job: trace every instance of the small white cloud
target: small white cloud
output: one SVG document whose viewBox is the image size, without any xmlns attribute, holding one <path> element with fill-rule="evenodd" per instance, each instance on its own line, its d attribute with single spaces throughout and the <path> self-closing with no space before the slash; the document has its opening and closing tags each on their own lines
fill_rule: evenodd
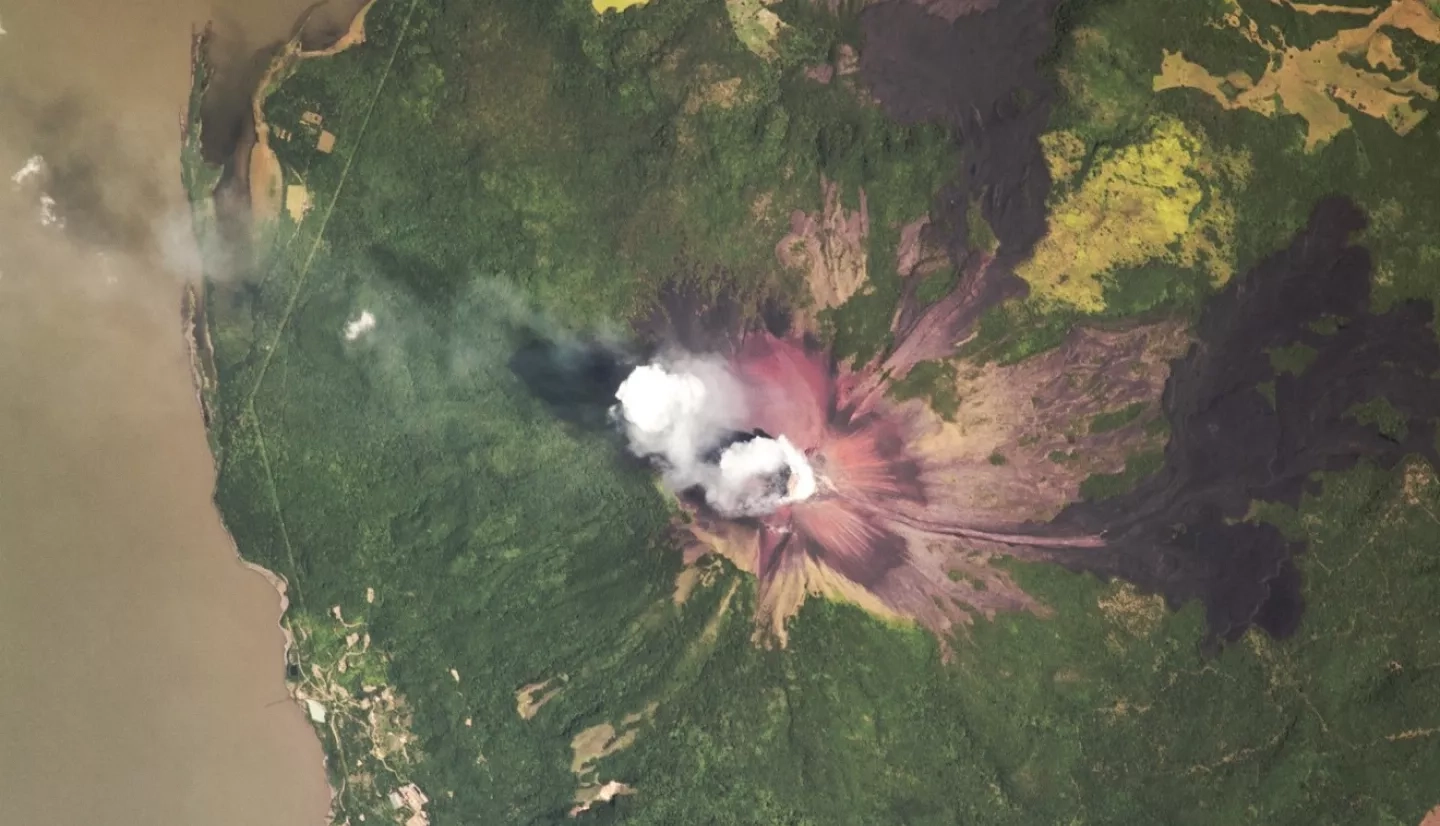
<svg viewBox="0 0 1440 826">
<path fill-rule="evenodd" d="M 56 209 L 57 205 L 55 199 L 47 194 L 42 194 L 39 199 L 40 207 L 40 222 L 43 226 L 63 229 L 65 222 L 64 217 L 59 215 Z"/>
<path fill-rule="evenodd" d="M 27 159 L 25 163 L 10 177 L 16 189 L 30 179 L 43 173 L 46 168 L 44 158 L 40 155 L 36 154 Z"/>
<path fill-rule="evenodd" d="M 344 338 L 348 341 L 353 341 L 376 326 L 376 319 L 372 313 L 367 310 L 361 312 L 357 318 L 347 323 L 344 330 Z"/>
</svg>

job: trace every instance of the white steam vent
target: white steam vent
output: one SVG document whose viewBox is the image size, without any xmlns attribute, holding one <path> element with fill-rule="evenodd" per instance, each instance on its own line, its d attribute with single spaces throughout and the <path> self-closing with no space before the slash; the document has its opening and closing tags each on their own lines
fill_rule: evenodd
<svg viewBox="0 0 1440 826">
<path fill-rule="evenodd" d="M 704 490 L 708 504 L 726 516 L 750 516 L 766 514 L 787 503 L 810 497 L 816 490 L 815 473 L 802 453 L 784 437 L 757 437 L 731 444 L 715 456 L 713 452 L 736 433 L 745 415 L 743 388 L 720 359 L 677 356 L 636 368 L 620 386 L 612 413 L 623 425 L 632 453 L 657 460 L 662 465 L 666 483 L 676 491 L 698 486 Z"/>
<path fill-rule="evenodd" d="M 759 437 L 732 445 L 721 453 L 718 465 L 721 483 L 712 490 L 707 490 L 707 498 L 717 510 L 730 515 L 759 515 L 770 512 L 787 503 L 808 498 L 815 492 L 816 484 L 813 470 L 801 451 L 782 435 L 775 439 Z"/>
</svg>

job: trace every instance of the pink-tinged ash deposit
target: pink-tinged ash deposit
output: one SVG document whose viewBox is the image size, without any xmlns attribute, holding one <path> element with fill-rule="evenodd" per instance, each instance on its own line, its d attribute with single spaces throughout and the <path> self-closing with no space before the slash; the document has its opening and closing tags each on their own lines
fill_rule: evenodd
<svg viewBox="0 0 1440 826">
<path fill-rule="evenodd" d="M 938 336 L 953 344 L 955 315 L 942 309 L 910 325 L 889 357 L 852 371 L 837 367 L 823 349 L 802 337 L 756 332 L 743 336 L 723 360 L 741 395 L 736 430 L 784 438 L 803 454 L 814 480 L 813 493 L 740 518 L 724 515 L 698 495 L 684 498 L 692 508 L 688 562 L 717 551 L 759 579 L 759 639 L 786 641 L 785 623 L 811 594 L 849 600 L 880 616 L 918 622 L 946 643 L 958 627 L 1002 611 L 1047 612 L 992 562 L 1000 556 L 1045 560 L 1060 552 L 1081 553 L 1104 544 L 1098 533 L 1057 530 L 1044 524 L 1077 496 L 1080 481 L 1093 471 L 1116 471 L 1140 434 L 1140 424 L 1092 435 L 1082 427 L 1094 414 L 1136 401 L 1157 401 L 1166 376 L 1166 358 L 1176 355 L 1186 339 L 1177 324 L 1146 325 L 1117 332 L 1078 331 L 1053 353 L 1012 367 L 977 366 L 960 379 L 968 400 L 956 422 L 945 422 L 920 401 L 899 402 L 885 395 L 887 382 L 911 369 L 905 355 L 924 351 L 906 343 Z M 1061 444 L 1085 458 L 1058 462 L 1051 457 Z M 978 300 L 986 291 L 956 291 Z M 980 281 L 988 276 L 978 267 L 969 276 Z"/>
<path fill-rule="evenodd" d="M 889 353 L 855 370 L 835 367 L 821 349 L 764 331 L 743 337 L 728 360 L 746 391 L 746 426 L 788 435 L 813 468 L 816 493 L 752 520 L 726 521 L 698 508 L 691 556 L 715 548 L 760 578 L 760 627 L 783 642 L 784 622 L 811 593 L 849 599 L 880 615 L 913 620 L 936 632 L 943 645 L 965 623 L 1003 611 L 1046 611 L 992 563 L 1004 555 L 1127 580 L 1177 606 L 1196 599 L 1205 605 L 1209 644 L 1238 639 L 1250 627 L 1281 637 L 1296 632 L 1304 606 L 1295 558 L 1304 545 L 1247 516 L 1256 500 L 1295 506 L 1320 473 L 1347 469 L 1362 459 L 1386 468 L 1413 454 L 1439 464 L 1435 423 L 1440 414 L 1440 350 L 1429 330 L 1433 315 L 1427 301 L 1406 302 L 1379 313 L 1369 311 L 1369 254 L 1351 240 L 1365 225 L 1364 215 L 1346 200 L 1325 199 L 1292 241 L 1211 299 L 1190 333 L 1176 320 L 1114 328 L 1077 326 L 1058 348 L 1012 365 L 957 363 L 960 406 L 954 422 L 943 421 L 919 401 L 899 402 L 887 395 L 887 385 L 972 332 L 979 308 L 997 299 L 1008 276 L 981 259 L 968 266 L 954 292 L 924 311 L 900 307 Z M 1127 492 L 1092 502 L 1079 501 L 1079 483 L 1094 473 L 1113 473 L 1138 449 L 1163 446 L 1163 463 Z M 1298 341 L 1318 353 L 1304 374 L 1280 373 L 1259 354 Z M 1405 424 L 1386 431 L 1352 412 L 1376 397 L 1385 399 Z M 1323 318 L 1348 319 L 1337 331 L 1316 328 Z M 1150 428 L 1162 414 L 1168 428 Z M 1096 417 L 1136 409 L 1136 415 Z"/>
<path fill-rule="evenodd" d="M 1046 562 L 1129 582 L 1175 607 L 1194 600 L 1205 605 L 1208 644 L 1237 639 L 1252 627 L 1281 638 L 1295 632 L 1305 608 L 1296 556 L 1305 546 L 1251 516 L 1256 500 L 1294 506 L 1322 473 L 1347 469 L 1362 459 L 1390 468 L 1406 455 L 1423 455 L 1439 466 L 1440 359 L 1428 302 L 1411 301 L 1377 312 L 1370 307 L 1370 254 L 1352 240 L 1366 223 L 1357 206 L 1338 198 L 1321 200 L 1291 241 L 1210 298 L 1197 320 L 1076 326 L 1057 348 L 1010 365 L 957 358 L 957 347 L 977 332 L 982 313 L 1025 290 L 1012 272 L 1045 233 L 1049 177 L 1038 137 L 1047 124 L 1052 91 L 1035 64 L 1051 43 L 1054 0 L 1017 0 L 966 16 L 986 3 L 898 2 L 870 4 L 859 17 L 867 45 L 856 64 L 865 88 L 891 118 L 903 123 L 942 122 L 954 128 L 965 146 L 964 173 L 940 192 L 927 217 L 902 226 L 895 271 L 905 281 L 885 352 L 867 364 L 840 365 L 804 335 L 781 332 L 811 320 L 791 309 L 687 294 L 681 285 L 636 326 L 647 342 L 712 355 L 738 388 L 718 397 L 741 403 L 715 421 L 696 451 L 674 453 L 660 466 L 690 510 L 688 559 L 717 551 L 759 579 L 758 638 L 785 642 L 787 621 L 811 594 L 850 600 L 877 615 L 917 622 L 947 645 L 969 622 L 1005 611 L 1048 611 L 994 563 L 1003 557 Z M 805 272 L 816 306 L 835 307 L 863 284 L 869 203 L 847 211 L 827 180 L 818 213 L 797 215 L 777 252 L 782 263 Z M 945 421 L 918 400 L 898 401 L 889 391 L 919 365 L 937 359 L 954 367 L 955 420 Z M 563 410 L 577 387 L 614 390 L 613 359 L 583 361 L 590 383 L 546 382 L 548 360 L 523 352 L 517 372 Z M 1080 482 L 1126 469 L 1128 456 L 1164 448 L 1157 468 L 1123 492 L 1085 502 Z M 955 288 L 931 305 L 919 300 L 916 277 L 947 261 L 958 270 Z M 1303 375 L 1276 372 L 1264 352 L 1300 343 L 1318 353 Z M 764 460 L 728 476 L 711 455 L 744 442 Z M 1405 421 L 1386 433 L 1352 411 L 1375 400 L 1385 400 Z M 971 239 L 967 211 L 978 208 L 994 239 Z M 749 504 L 727 512 L 724 489 Z M 814 484 L 797 496 L 796 476 Z"/>
<path fill-rule="evenodd" d="M 891 346 L 868 364 L 840 365 L 809 335 L 788 331 L 784 309 L 767 305 L 748 312 L 732 300 L 677 289 L 667 294 L 642 328 L 661 355 L 639 370 L 634 356 L 605 345 L 525 339 L 510 367 L 536 395 L 578 425 L 623 423 L 632 452 L 651 461 L 691 514 L 675 526 L 684 533 L 687 562 L 717 552 L 758 579 L 757 639 L 785 643 L 787 621 L 812 594 L 850 601 L 881 617 L 913 622 L 933 631 L 945 651 L 965 626 L 1003 611 L 1048 612 L 995 562 L 1005 557 L 1125 580 L 1177 607 L 1193 600 L 1204 604 L 1208 646 L 1237 639 L 1252 627 L 1281 638 L 1296 632 L 1305 606 L 1296 556 L 1305 546 L 1250 515 L 1257 500 L 1295 506 L 1324 472 L 1344 470 L 1362 459 L 1386 468 L 1417 454 L 1439 465 L 1435 422 L 1440 419 L 1440 357 L 1427 301 L 1404 302 L 1379 313 L 1369 310 L 1370 256 L 1351 240 L 1365 226 L 1364 215 L 1348 201 L 1326 198 L 1291 242 L 1211 298 L 1193 326 L 1180 319 L 1075 326 L 1058 346 L 1011 365 L 959 357 L 954 349 L 975 333 L 982 311 L 1017 293 L 1020 282 L 988 254 L 968 255 L 952 292 L 927 307 L 906 290 L 891 322 Z M 920 400 L 898 400 L 889 390 L 922 362 L 947 358 L 960 404 L 947 421 Z M 1082 481 L 1130 469 L 1127 460 L 1141 452 L 1159 453 L 1153 471 L 1106 495 L 1081 496 Z M 1260 354 L 1299 342 L 1317 353 L 1303 375 L 1280 373 Z M 1384 399 L 1404 422 L 1384 430 L 1353 412 L 1373 399 Z M 637 374 L 655 382 L 625 388 Z"/>
</svg>

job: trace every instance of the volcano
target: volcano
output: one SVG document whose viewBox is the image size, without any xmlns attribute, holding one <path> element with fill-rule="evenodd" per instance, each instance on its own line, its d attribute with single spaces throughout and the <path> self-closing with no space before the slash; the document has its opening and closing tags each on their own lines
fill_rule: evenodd
<svg viewBox="0 0 1440 826">
<path fill-rule="evenodd" d="M 1369 254 L 1349 241 L 1366 219 L 1349 201 L 1328 198 L 1292 242 L 1214 296 L 1192 333 L 1178 320 L 1074 328 L 1058 348 L 1012 365 L 958 361 L 959 416 L 948 422 L 919 400 L 897 400 L 887 391 L 921 361 L 949 354 L 972 334 L 982 311 L 1011 293 L 1008 272 L 986 255 L 972 259 L 953 292 L 927 309 L 902 306 L 896 313 L 890 350 L 862 366 L 840 365 L 814 336 L 745 327 L 715 335 L 726 372 L 739 388 L 733 443 L 784 437 L 814 475 L 813 492 L 738 516 L 717 511 L 703 497 L 681 496 L 691 516 L 683 525 L 687 563 L 717 552 L 758 579 L 757 640 L 786 643 L 786 622 L 810 595 L 851 601 L 882 617 L 915 622 L 935 632 L 947 652 L 957 629 L 1004 611 L 1050 612 L 995 562 L 1004 558 L 1047 563 L 1132 582 L 1146 592 L 1163 594 L 1173 608 L 1197 598 L 1206 604 L 1210 644 L 1236 639 L 1252 626 L 1281 637 L 1296 629 L 1304 604 L 1294 557 L 1304 549 L 1270 525 L 1246 519 L 1253 500 L 1296 504 L 1317 471 L 1342 470 L 1363 459 L 1391 466 L 1408 453 L 1435 456 L 1433 420 L 1440 412 L 1440 357 L 1424 302 L 1402 303 L 1382 314 L 1369 313 Z M 1093 473 L 1116 473 L 1134 451 L 1168 430 L 1163 465 L 1127 493 L 1097 501 L 1082 500 L 1079 484 Z M 1388 437 L 1347 412 L 1383 394 L 1408 422 L 1404 440 Z M 1300 341 L 1320 353 L 1306 375 L 1280 374 L 1252 353 Z M 1143 411 L 1118 427 L 1079 426 L 1120 407 Z M 1339 333 L 1316 333 L 1320 318 L 1349 318 Z M 735 319 L 697 306 L 686 318 Z"/>
</svg>

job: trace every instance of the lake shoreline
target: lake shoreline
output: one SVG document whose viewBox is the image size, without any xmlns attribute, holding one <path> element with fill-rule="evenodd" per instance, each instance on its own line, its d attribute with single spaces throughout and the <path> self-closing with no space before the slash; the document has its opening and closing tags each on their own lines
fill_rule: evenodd
<svg viewBox="0 0 1440 826">
<path fill-rule="evenodd" d="M 227 174 L 243 174 L 250 203 L 245 219 L 251 223 L 251 232 L 240 234 L 249 238 L 263 223 L 278 219 L 284 202 L 284 170 L 268 143 L 269 127 L 262 112 L 265 98 L 299 60 L 330 56 L 365 42 L 365 17 L 376 1 L 368 0 L 355 14 L 343 33 L 330 46 L 308 51 L 301 49 L 301 38 L 308 13 L 298 23 L 291 38 L 272 59 L 251 97 L 252 132 L 242 138 L 232 162 L 236 166 Z M 197 407 L 200 412 L 211 451 L 212 464 L 218 477 L 220 459 L 212 430 L 216 423 L 213 398 L 218 388 L 218 374 L 214 362 L 214 347 L 205 306 L 211 282 L 203 273 L 199 279 L 185 283 L 181 297 L 182 330 L 189 357 L 189 367 Z M 291 606 L 288 580 L 277 572 L 245 557 L 211 490 L 211 501 L 234 556 L 241 566 L 263 578 L 279 596 L 279 610 L 274 619 L 283 634 L 282 664 L 285 688 L 291 702 L 304 716 L 321 748 L 322 768 L 331 804 L 325 820 L 333 823 L 339 788 L 331 781 L 330 758 L 325 749 L 324 732 L 313 719 L 291 675 L 301 667 L 296 637 L 286 620 Z M 190 203 L 193 237 L 198 249 L 205 249 L 205 228 L 195 212 L 202 209 L 215 216 L 219 211 L 215 201 L 220 188 L 214 188 Z M 191 87 L 199 82 L 204 55 L 204 33 L 197 33 L 192 44 Z"/>
</svg>

